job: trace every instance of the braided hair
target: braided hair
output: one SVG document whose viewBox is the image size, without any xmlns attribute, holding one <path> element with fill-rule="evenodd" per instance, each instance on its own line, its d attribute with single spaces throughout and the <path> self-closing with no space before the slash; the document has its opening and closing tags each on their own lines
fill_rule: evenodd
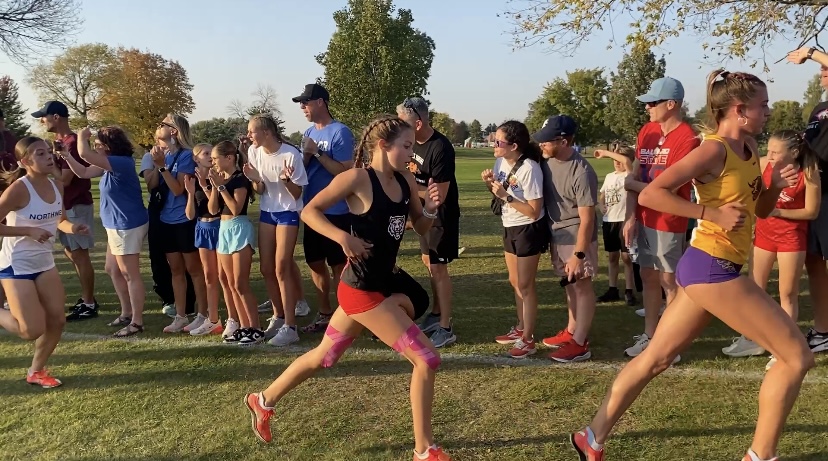
<svg viewBox="0 0 828 461">
<path fill-rule="evenodd" d="M 387 115 L 383 115 L 371 121 L 364 130 L 360 141 L 355 148 L 354 157 L 354 168 L 365 168 L 369 166 L 372 160 L 373 152 L 378 142 L 382 140 L 389 144 L 394 142 L 405 130 L 413 128 L 409 124 L 397 116 Z"/>
<path fill-rule="evenodd" d="M 799 169 L 805 172 L 806 176 L 810 179 L 811 175 L 817 168 L 817 158 L 816 154 L 810 147 L 803 134 L 793 130 L 780 130 L 772 134 L 770 138 L 781 142 L 785 148 L 792 154 L 795 163 Z"/>
</svg>

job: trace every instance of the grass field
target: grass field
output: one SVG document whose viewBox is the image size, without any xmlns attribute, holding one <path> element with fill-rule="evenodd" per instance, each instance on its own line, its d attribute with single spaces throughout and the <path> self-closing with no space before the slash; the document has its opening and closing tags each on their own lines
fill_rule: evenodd
<svg viewBox="0 0 828 461">
<path fill-rule="evenodd" d="M 320 335 L 304 336 L 297 347 L 281 351 L 266 345 L 248 349 L 221 345 L 214 339 L 164 335 L 160 330 L 168 323 L 154 294 L 147 297 L 146 333 L 131 341 L 106 338 L 114 330 L 104 325 L 119 312 L 116 296 L 103 269 L 105 244 L 104 230 L 97 226 L 94 265 L 98 269 L 96 295 L 104 310 L 98 319 L 70 325 L 50 364 L 65 386 L 47 391 L 27 385 L 22 378 L 31 358 L 31 345 L 3 333 L 0 343 L 0 460 L 124 461 L 175 460 L 411 460 L 412 437 L 408 401 L 409 364 L 366 337 L 358 340 L 337 366 L 302 385 L 279 404 L 273 424 L 274 444 L 263 446 L 253 437 L 242 397 L 247 392 L 261 390 L 302 351 L 317 345 Z M 579 365 L 553 365 L 542 353 L 521 362 L 510 360 L 492 338 L 507 331 L 514 321 L 513 296 L 503 263 L 500 220 L 488 210 L 488 195 L 480 183 L 479 172 L 492 166 L 491 150 L 458 150 L 458 176 L 462 208 L 461 243 L 467 250 L 450 268 L 454 283 L 454 323 L 459 343 L 445 350 L 443 366 L 438 373 L 433 427 L 438 440 L 456 460 L 573 460 L 566 435 L 589 421 L 618 369 L 624 365 L 623 350 L 643 328 L 643 320 L 622 303 L 599 306 L 592 333 L 593 360 Z M 651 384 L 620 423 L 608 446 L 608 460 L 739 460 L 749 445 L 757 412 L 756 398 L 767 357 L 738 360 L 723 357 L 719 349 L 729 343 L 733 333 L 717 322 L 683 355 L 683 361 Z M 828 460 L 828 361 L 823 355 L 804 386 L 779 449 L 785 461 Z M 566 323 L 564 296 L 545 259 L 539 273 L 539 336 L 555 334 Z M 398 262 L 425 283 L 425 275 L 414 233 L 408 233 Z M 79 288 L 64 256 L 56 253 L 70 302 L 77 298 Z M 802 328 L 812 316 L 806 282 L 802 281 Z M 595 290 L 600 295 L 606 288 L 605 254 Z M 611 169 L 610 161 L 593 161 L 600 178 Z M 263 301 L 265 290 L 256 266 L 254 288 Z M 300 244 L 296 256 L 304 271 Z M 305 291 L 312 293 L 306 270 Z M 146 262 L 147 288 L 151 286 Z"/>
</svg>

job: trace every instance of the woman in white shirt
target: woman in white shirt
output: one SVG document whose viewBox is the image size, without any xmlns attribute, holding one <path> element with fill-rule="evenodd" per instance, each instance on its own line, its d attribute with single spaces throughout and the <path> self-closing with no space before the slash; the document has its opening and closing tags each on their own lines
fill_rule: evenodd
<svg viewBox="0 0 828 461">
<path fill-rule="evenodd" d="M 302 156 L 298 149 L 284 140 L 275 121 L 270 116 L 258 115 L 249 120 L 248 136 L 252 142 L 243 171 L 253 184 L 254 191 L 261 196 L 259 228 L 260 267 L 274 311 L 265 334 L 266 339 L 272 337 L 269 344 L 279 347 L 286 346 L 299 340 L 294 307 L 301 296 L 301 276 L 294 259 L 294 252 L 298 236 L 299 214 L 303 207 L 302 188 L 309 184 Z"/>
<path fill-rule="evenodd" d="M 516 121 L 507 121 L 498 127 L 495 136 L 494 155 L 496 159 L 493 170 L 484 170 L 481 176 L 490 191 L 496 198 L 501 200 L 504 254 L 510 282 L 514 289 L 518 323 L 505 335 L 496 337 L 498 344 L 513 345 L 509 353 L 513 358 L 520 359 L 537 352 L 533 335 L 537 316 L 537 297 L 535 281 L 540 256 L 549 246 L 549 230 L 545 219 L 543 195 L 543 174 L 539 164 L 541 153 L 539 146 L 531 141 L 529 131 L 523 123 Z"/>
</svg>

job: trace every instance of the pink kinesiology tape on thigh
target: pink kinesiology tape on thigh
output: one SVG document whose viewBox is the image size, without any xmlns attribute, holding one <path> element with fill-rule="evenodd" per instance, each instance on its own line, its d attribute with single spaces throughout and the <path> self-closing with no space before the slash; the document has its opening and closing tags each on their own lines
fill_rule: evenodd
<svg viewBox="0 0 828 461">
<path fill-rule="evenodd" d="M 436 370 L 441 363 L 441 358 L 420 340 L 420 330 L 417 325 L 412 324 L 394 344 L 393 349 L 401 354 L 409 347 L 420 357 L 421 357 L 432 370 Z"/>
<path fill-rule="evenodd" d="M 329 337 L 334 343 L 326 353 L 322 361 L 322 368 L 329 368 L 336 364 L 339 359 L 350 346 L 355 338 L 345 335 L 329 324 L 326 330 L 325 335 Z"/>
</svg>

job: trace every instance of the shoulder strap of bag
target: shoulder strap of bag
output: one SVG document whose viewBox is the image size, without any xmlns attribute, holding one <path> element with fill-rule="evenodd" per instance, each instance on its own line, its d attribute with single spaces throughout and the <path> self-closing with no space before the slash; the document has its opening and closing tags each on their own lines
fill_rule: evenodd
<svg viewBox="0 0 828 461">
<path fill-rule="evenodd" d="M 519 169 L 525 161 L 526 157 L 525 155 L 521 155 L 512 168 L 509 173 L 504 179 L 502 184 L 504 188 L 508 188 L 509 184 L 509 178 L 515 174 Z"/>
</svg>

